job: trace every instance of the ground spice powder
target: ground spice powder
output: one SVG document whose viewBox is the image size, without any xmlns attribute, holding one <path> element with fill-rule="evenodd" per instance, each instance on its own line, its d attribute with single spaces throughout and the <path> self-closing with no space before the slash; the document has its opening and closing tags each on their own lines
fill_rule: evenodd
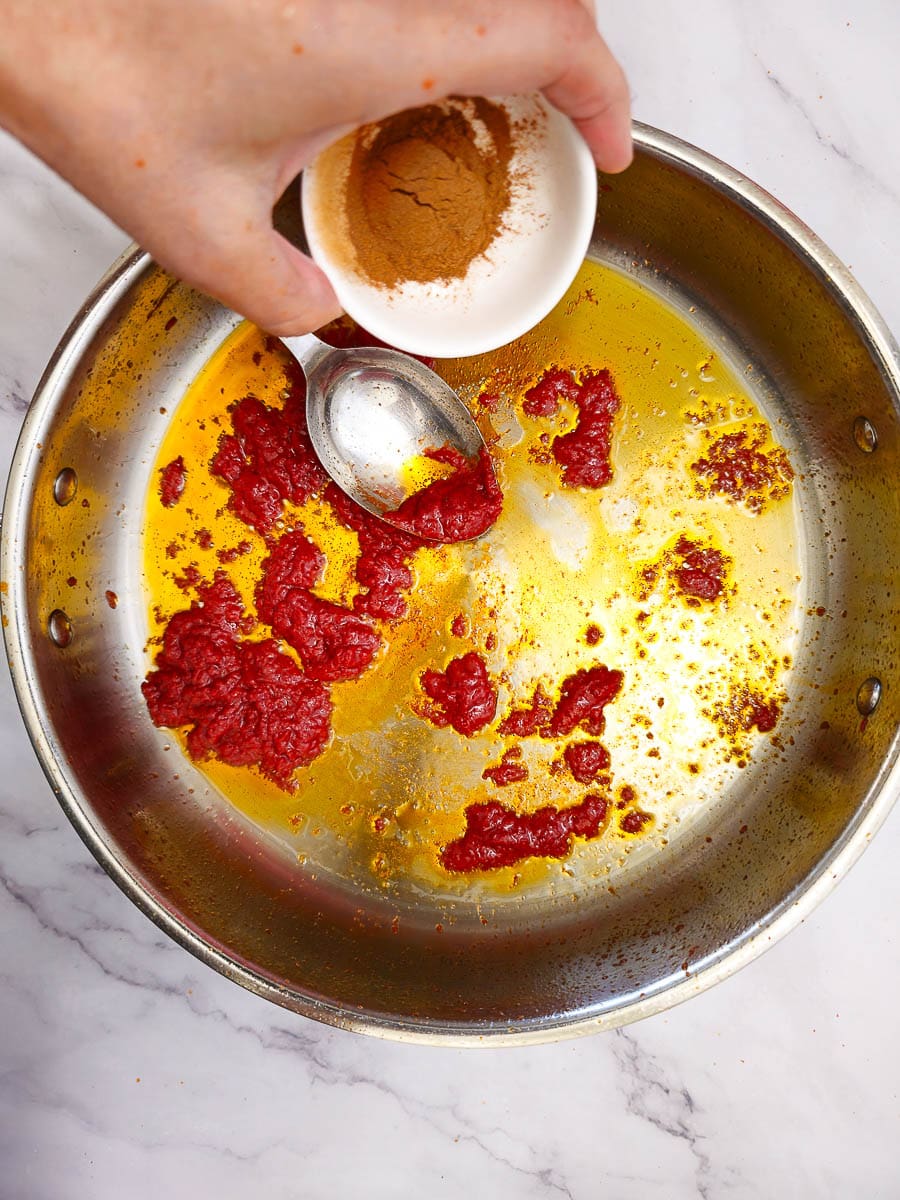
<svg viewBox="0 0 900 1200">
<path fill-rule="evenodd" d="M 375 284 L 393 288 L 407 281 L 426 282 L 463 278 L 473 260 L 486 251 L 497 235 L 510 200 L 510 162 L 514 147 L 509 118 L 504 107 L 482 98 L 458 100 L 407 110 L 357 131 L 346 180 L 347 230 L 360 270 Z"/>
</svg>

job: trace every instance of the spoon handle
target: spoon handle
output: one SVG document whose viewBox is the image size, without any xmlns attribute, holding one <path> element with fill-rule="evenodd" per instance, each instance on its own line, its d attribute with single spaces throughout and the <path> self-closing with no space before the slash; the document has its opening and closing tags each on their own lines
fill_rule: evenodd
<svg viewBox="0 0 900 1200">
<path fill-rule="evenodd" d="M 282 342 L 298 362 L 307 377 L 323 359 L 334 353 L 334 348 L 321 340 L 314 334 L 308 334 L 281 338 Z"/>
</svg>

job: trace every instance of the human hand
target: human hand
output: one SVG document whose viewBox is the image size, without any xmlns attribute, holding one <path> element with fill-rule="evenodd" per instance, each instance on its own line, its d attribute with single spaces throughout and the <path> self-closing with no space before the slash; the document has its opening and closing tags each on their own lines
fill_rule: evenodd
<svg viewBox="0 0 900 1200">
<path fill-rule="evenodd" d="M 320 268 L 272 229 L 272 206 L 289 182 L 324 146 L 363 123 L 452 94 L 497 95 L 538 90 L 575 120 L 602 170 L 621 171 L 631 160 L 629 96 L 623 73 L 596 30 L 590 4 L 579 0 L 260 0 L 251 6 L 244 0 L 102 0 L 47 0 L 35 11 L 31 0 L 0 0 L 4 36 L 0 44 L 0 121 L 140 242 L 164 267 L 276 334 L 295 334 L 319 327 L 341 310 Z"/>
</svg>

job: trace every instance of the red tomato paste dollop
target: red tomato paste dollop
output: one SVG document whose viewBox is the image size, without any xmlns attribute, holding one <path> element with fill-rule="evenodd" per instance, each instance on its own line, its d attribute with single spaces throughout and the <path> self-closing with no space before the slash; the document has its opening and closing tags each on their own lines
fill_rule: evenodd
<svg viewBox="0 0 900 1200">
<path fill-rule="evenodd" d="M 332 704 L 326 688 L 303 673 L 291 659 L 280 652 L 276 640 L 248 641 L 239 637 L 245 625 L 242 600 L 224 572 L 217 572 L 214 583 L 198 587 L 198 598 L 189 609 L 173 615 L 164 631 L 162 648 L 142 688 L 154 724 L 171 727 L 190 726 L 186 744 L 192 758 L 201 759 L 212 753 L 224 762 L 236 766 L 257 765 L 262 772 L 284 788 L 293 787 L 292 771 L 313 761 L 329 744 Z"/>
<path fill-rule="evenodd" d="M 559 397 L 572 401 L 576 399 L 580 390 L 579 385 L 570 371 L 559 368 L 548 369 L 538 382 L 525 393 L 523 409 L 528 415 L 539 417 L 552 417 L 559 411 Z"/>
<path fill-rule="evenodd" d="M 470 652 L 449 662 L 444 672 L 426 670 L 420 677 L 422 689 L 434 704 L 422 713 L 433 724 L 440 728 L 450 726 L 465 736 L 471 736 L 488 725 L 496 715 L 497 691 L 489 676 L 483 659 L 476 652 Z"/>
<path fill-rule="evenodd" d="M 583 373 L 579 382 L 567 371 L 552 367 L 525 395 L 523 406 L 525 412 L 534 416 L 551 417 L 557 412 L 560 397 L 573 402 L 578 410 L 578 419 L 574 428 L 568 433 L 555 438 L 551 448 L 553 456 L 562 468 L 562 481 L 565 486 L 598 488 L 608 483 L 612 477 L 610 458 L 613 419 L 622 405 L 608 370 Z"/>
<path fill-rule="evenodd" d="M 349 609 L 317 597 L 310 589 L 318 579 L 325 561 L 321 552 L 300 530 L 283 534 L 262 566 L 263 574 L 255 593 L 258 613 L 261 619 L 270 624 L 275 635 L 282 638 L 297 651 L 307 675 L 315 679 L 331 682 L 358 678 L 370 665 L 381 644 L 381 638 L 368 622 Z"/>
<path fill-rule="evenodd" d="M 438 542 L 449 543 L 472 539 L 481 535 L 496 521 L 502 510 L 503 499 L 489 452 L 483 445 L 474 464 L 452 446 L 425 451 L 427 457 L 453 467 L 452 475 L 437 480 L 410 496 L 394 511 L 386 515 L 392 525 L 423 538 Z"/>
<path fill-rule="evenodd" d="M 682 536 L 675 546 L 675 552 L 682 560 L 672 573 L 679 591 L 688 598 L 709 601 L 717 599 L 723 591 L 725 571 L 725 556 L 715 548 L 702 546 Z"/>
<path fill-rule="evenodd" d="M 350 610 L 316 596 L 306 589 L 290 589 L 274 609 L 265 611 L 260 607 L 260 616 L 271 624 L 273 633 L 282 638 L 297 651 L 306 672 L 311 678 L 327 682 L 355 680 L 366 671 L 381 646 L 381 638 L 366 621 Z"/>
<path fill-rule="evenodd" d="M 565 486 L 598 488 L 608 483 L 612 477 L 610 458 L 613 420 L 621 405 L 609 371 L 583 374 L 579 393 L 572 398 L 579 411 L 579 420 L 572 431 L 555 439 L 552 446 L 552 454 L 563 468 L 562 481 Z"/>
<path fill-rule="evenodd" d="M 498 787 L 509 786 L 516 783 L 524 782 L 528 777 L 528 770 L 524 763 L 517 761 L 521 756 L 521 748 L 513 746 L 503 754 L 500 764 L 485 769 L 481 777 L 492 782 Z"/>
<path fill-rule="evenodd" d="M 262 534 L 268 533 L 282 514 L 284 500 L 299 505 L 324 489 L 327 477 L 316 456 L 308 436 L 305 415 L 305 381 L 298 367 L 289 369 L 288 396 L 282 409 L 271 408 L 252 395 L 242 399 L 232 409 L 233 434 L 223 434 L 210 466 L 211 473 L 231 486 L 229 507 L 239 518 Z"/>
<path fill-rule="evenodd" d="M 252 550 L 252 546 L 249 541 L 243 540 L 235 546 L 216 550 L 216 557 L 222 564 L 233 563 L 239 557 L 248 553 Z"/>
<path fill-rule="evenodd" d="M 574 742 L 567 746 L 564 752 L 564 759 L 572 776 L 577 782 L 586 785 L 595 781 L 599 774 L 609 768 L 611 762 L 609 753 L 601 743 L 590 741 Z"/>
<path fill-rule="evenodd" d="M 363 509 L 333 483 L 328 486 L 325 495 L 342 524 L 358 534 L 360 552 L 354 570 L 355 579 L 364 590 L 354 598 L 354 610 L 380 620 L 394 620 L 405 616 L 408 605 L 400 593 L 412 588 L 413 576 L 409 564 L 411 557 L 424 543 L 411 535 L 390 526 Z"/>
<path fill-rule="evenodd" d="M 542 807 L 531 813 L 517 814 L 497 800 L 468 806 L 465 811 L 466 829 L 462 837 L 448 844 L 441 853 L 440 860 L 447 871 L 459 872 L 492 869 L 515 864 L 529 857 L 564 858 L 570 851 L 572 836 L 596 837 L 606 817 L 608 804 L 606 799 L 598 795 L 588 795 L 582 802 L 564 810 L 551 806 Z"/>
<path fill-rule="evenodd" d="M 623 832 L 634 834 L 642 832 L 644 825 L 653 820 L 652 814 L 647 813 L 637 809 L 633 809 L 623 815 L 620 821 L 620 827 Z"/>
<path fill-rule="evenodd" d="M 716 706 L 713 714 L 723 733 L 736 740 L 742 734 L 750 733 L 754 727 L 761 733 L 770 733 L 776 728 L 781 716 L 781 703 L 775 698 L 768 699 L 744 684 L 732 688 L 726 702 Z"/>
<path fill-rule="evenodd" d="M 559 699 L 554 708 L 538 684 L 530 706 L 512 710 L 498 727 L 500 733 L 524 738 L 539 735 L 545 738 L 566 737 L 579 727 L 596 737 L 602 733 L 605 724 L 604 709 L 619 693 L 623 680 L 622 672 L 600 665 L 587 669 L 582 669 L 563 681 Z"/>
<path fill-rule="evenodd" d="M 605 725 L 604 709 L 620 692 L 623 680 L 622 672 L 599 665 L 589 669 L 580 670 L 565 680 L 562 686 L 560 697 L 546 732 L 542 730 L 542 735 L 553 737 L 567 736 L 579 727 L 596 737 L 602 733 Z"/>
<path fill-rule="evenodd" d="M 503 735 L 509 735 L 524 738 L 536 736 L 547 723 L 552 705 L 550 700 L 538 684 L 536 688 L 530 705 L 519 709 L 513 709 L 498 727 L 498 732 Z"/>
<path fill-rule="evenodd" d="M 160 470 L 160 487 L 159 491 L 161 502 L 165 507 L 170 508 L 176 504 L 183 494 L 186 482 L 186 470 L 183 457 L 179 456 Z"/>
</svg>

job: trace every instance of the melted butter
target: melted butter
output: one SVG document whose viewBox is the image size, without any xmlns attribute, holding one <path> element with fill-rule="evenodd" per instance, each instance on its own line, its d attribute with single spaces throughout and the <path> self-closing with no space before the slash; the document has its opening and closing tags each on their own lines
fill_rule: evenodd
<svg viewBox="0 0 900 1200">
<path fill-rule="evenodd" d="M 493 355 L 437 363 L 437 369 L 472 405 L 492 446 L 506 502 L 500 520 L 479 542 L 418 551 L 408 619 L 381 628 L 387 645 L 361 680 L 333 686 L 335 739 L 324 755 L 298 774 L 298 790 L 289 795 L 251 770 L 208 760 L 200 768 L 246 816 L 291 845 L 301 859 L 369 887 L 457 894 L 468 886 L 491 895 L 611 878 L 620 867 L 656 852 L 734 783 L 753 751 L 766 743 L 754 734 L 737 744 L 721 736 L 713 715 L 735 686 L 748 685 L 767 698 L 781 696 L 797 631 L 799 568 L 797 513 L 791 499 L 768 504 L 761 513 L 698 492 L 691 467 L 715 436 L 765 420 L 737 377 L 690 324 L 642 285 L 610 269 L 588 262 L 558 308 L 535 331 Z M 500 790 L 481 778 L 513 741 L 488 730 L 468 740 L 417 717 L 419 674 L 471 649 L 481 652 L 499 686 L 498 718 L 530 699 L 537 681 L 554 697 L 566 675 L 599 662 L 625 672 L 622 693 L 608 708 L 604 742 L 612 758 L 611 815 L 603 837 L 576 845 L 566 863 L 534 860 L 472 880 L 447 875 L 436 861 L 440 846 L 463 833 L 465 804 L 496 798 L 521 810 L 578 803 L 589 789 L 554 769 L 564 743 L 531 739 L 520 743 L 530 779 Z M 183 454 L 188 476 L 182 501 L 169 511 L 159 503 L 156 473 L 148 494 L 144 564 L 151 640 L 168 617 L 190 601 L 174 580 L 193 562 L 204 579 L 224 568 L 253 613 L 253 589 L 266 553 L 263 540 L 226 509 L 229 490 L 206 469 L 222 432 L 231 431 L 227 407 L 248 393 L 279 406 L 286 381 L 282 362 L 255 329 L 242 325 L 211 360 L 178 408 L 158 457 L 157 468 Z M 548 366 L 610 370 L 622 403 L 614 428 L 612 482 L 600 491 L 562 489 L 557 464 L 534 461 L 542 432 L 552 437 L 575 424 L 571 405 L 550 420 L 529 418 L 521 412 L 521 394 Z M 731 559 L 723 599 L 694 608 L 675 593 L 664 570 L 649 595 L 642 571 L 661 561 L 680 536 L 715 545 Z M 285 513 L 285 527 L 300 522 L 329 560 L 318 594 L 343 604 L 352 602 L 357 535 L 336 524 L 327 506 L 314 503 Z M 654 820 L 640 836 L 622 833 L 615 801 L 626 784 Z M 215 552 L 247 541 L 252 550 L 223 567 Z M 466 618 L 467 636 L 453 637 L 450 624 L 459 613 Z M 601 630 L 599 645 L 589 645 L 584 634 L 591 623 Z M 482 393 L 500 395 L 493 410 L 478 404 Z M 214 544 L 205 550 L 195 538 L 208 529 Z"/>
</svg>

